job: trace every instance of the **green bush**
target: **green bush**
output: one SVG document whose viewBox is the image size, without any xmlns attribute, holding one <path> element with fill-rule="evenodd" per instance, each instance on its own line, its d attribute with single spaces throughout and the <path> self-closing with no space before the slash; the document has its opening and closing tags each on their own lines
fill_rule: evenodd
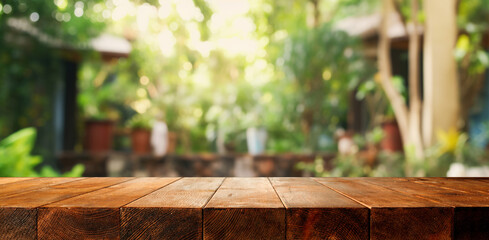
<svg viewBox="0 0 489 240">
<path fill-rule="evenodd" d="M 127 123 L 127 126 L 134 129 L 146 129 L 150 130 L 152 127 L 152 119 L 145 115 L 140 114 L 136 114 L 138 115 L 134 115 Z"/>
<path fill-rule="evenodd" d="M 438 132 L 437 144 L 425 149 L 425 153 L 423 158 L 419 159 L 415 157 L 413 146 L 406 146 L 406 153 L 392 153 L 380 150 L 375 153 L 375 161 L 370 164 L 366 161 L 369 153 L 367 149 L 362 149 L 352 154 L 338 154 L 333 160 L 333 169 L 329 170 L 325 169 L 323 159 L 319 157 L 312 163 L 297 163 L 296 168 L 310 173 L 319 177 L 445 177 L 452 163 L 460 163 L 466 166 L 485 166 L 489 165 L 488 156 L 486 150 L 478 147 L 470 142 L 467 133 L 460 132 L 452 129 L 446 132 Z M 365 146 L 378 141 L 381 135 L 380 130 L 373 130 L 364 138 L 358 134 L 356 143 L 358 147 Z"/>
<path fill-rule="evenodd" d="M 31 127 L 20 130 L 12 134 L 0 142 L 0 177 L 77 177 L 81 176 L 84 170 L 84 166 L 80 164 L 74 166 L 72 170 L 61 175 L 49 166 L 43 166 L 38 173 L 35 169 L 38 165 L 42 163 L 42 158 L 39 156 L 34 156 L 30 154 L 34 146 L 36 135 L 36 129 Z"/>
</svg>

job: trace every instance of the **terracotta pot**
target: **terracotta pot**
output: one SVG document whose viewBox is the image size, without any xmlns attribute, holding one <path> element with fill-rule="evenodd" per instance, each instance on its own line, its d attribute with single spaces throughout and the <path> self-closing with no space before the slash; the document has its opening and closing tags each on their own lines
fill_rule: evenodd
<svg viewBox="0 0 489 240">
<path fill-rule="evenodd" d="M 110 151 L 112 147 L 114 126 L 114 122 L 110 120 L 85 120 L 85 127 L 84 150 L 94 153 L 101 153 L 105 152 Z"/>
<path fill-rule="evenodd" d="M 175 153 L 177 144 L 177 134 L 178 133 L 169 131 L 168 134 L 168 139 L 167 154 L 170 153 Z"/>
<path fill-rule="evenodd" d="M 151 148 L 150 143 L 151 131 L 146 129 L 138 128 L 134 129 L 132 129 L 131 134 L 131 140 L 132 152 L 136 154 L 146 154 L 150 153 Z"/>
<path fill-rule="evenodd" d="M 392 121 L 387 121 L 382 124 L 382 126 L 384 133 L 384 137 L 382 141 L 381 142 L 381 149 L 386 151 L 395 152 L 402 152 L 403 150 L 403 144 L 399 128 L 397 122 L 394 120 L 390 120 Z"/>
</svg>

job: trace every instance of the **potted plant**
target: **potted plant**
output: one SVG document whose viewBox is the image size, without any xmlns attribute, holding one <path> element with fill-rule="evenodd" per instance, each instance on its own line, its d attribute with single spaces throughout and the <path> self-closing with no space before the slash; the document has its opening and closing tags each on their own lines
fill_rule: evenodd
<svg viewBox="0 0 489 240">
<path fill-rule="evenodd" d="M 85 151 L 96 153 L 101 153 L 110 151 L 112 147 L 115 123 L 115 120 L 118 119 L 119 114 L 111 105 L 115 97 L 114 90 L 111 88 L 112 84 L 100 85 L 98 87 L 95 80 L 88 82 L 82 82 L 81 90 L 78 96 L 78 103 L 81 108 L 84 119 L 84 125 L 83 146 Z"/>
<path fill-rule="evenodd" d="M 248 152 L 253 155 L 265 153 L 265 150 L 267 138 L 268 137 L 266 129 L 263 127 L 249 127 L 246 132 L 247 140 Z"/>
<path fill-rule="evenodd" d="M 395 118 L 388 118 L 382 122 L 382 128 L 384 133 L 384 137 L 381 142 L 381 149 L 386 151 L 395 152 L 402 152 L 403 150 L 403 144 L 401 136 L 399 127 Z"/>
<path fill-rule="evenodd" d="M 243 118 L 242 123 L 245 130 L 246 128 L 246 140 L 248 152 L 250 154 L 255 155 L 264 153 L 266 149 L 266 144 L 268 136 L 267 130 L 263 125 L 263 121 L 261 117 L 262 112 L 262 108 L 260 106 L 256 106 L 250 110 Z"/>
<path fill-rule="evenodd" d="M 127 122 L 127 126 L 131 129 L 131 142 L 132 152 L 136 154 L 146 154 L 150 153 L 151 149 L 150 141 L 151 135 L 151 130 L 152 126 L 151 121 L 146 115 L 139 114 L 134 116 Z"/>
<path fill-rule="evenodd" d="M 85 120 L 84 125 L 85 132 L 83 145 L 85 150 L 90 152 L 97 153 L 101 153 L 106 152 L 111 150 L 113 141 L 114 121 L 107 119 L 99 119 L 91 118 Z"/>
<path fill-rule="evenodd" d="M 383 132 L 383 137 L 380 143 L 380 149 L 385 151 L 394 152 L 403 152 L 403 144 L 399 127 L 397 123 L 393 109 L 379 83 L 380 80 L 377 76 L 362 83 L 357 90 L 356 97 L 359 100 L 365 100 L 367 106 L 367 110 L 371 119 L 370 120 L 371 127 L 381 125 Z M 394 76 L 392 80 L 396 88 L 406 100 L 406 89 L 403 84 L 404 80 L 398 76 Z"/>
</svg>

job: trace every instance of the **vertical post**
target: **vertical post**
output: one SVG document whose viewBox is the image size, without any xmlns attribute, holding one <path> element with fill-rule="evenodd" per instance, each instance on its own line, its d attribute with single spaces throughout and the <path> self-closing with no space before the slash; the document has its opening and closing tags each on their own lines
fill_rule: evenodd
<svg viewBox="0 0 489 240">
<path fill-rule="evenodd" d="M 76 144 L 77 132 L 77 128 L 76 124 L 77 118 L 77 83 L 78 63 L 76 62 L 66 60 L 64 63 L 65 70 L 64 81 L 64 110 L 63 117 L 64 121 L 63 132 L 63 143 L 62 150 L 74 150 Z"/>
<path fill-rule="evenodd" d="M 426 146 L 432 145 L 435 139 L 434 137 L 437 131 L 446 131 L 452 128 L 456 128 L 459 116 L 460 108 L 460 102 L 459 98 L 456 63 L 453 55 L 453 51 L 456 43 L 457 28 L 456 23 L 456 0 L 430 0 L 423 2 L 426 15 L 424 46 L 424 97 L 423 120 L 423 138 Z"/>
</svg>

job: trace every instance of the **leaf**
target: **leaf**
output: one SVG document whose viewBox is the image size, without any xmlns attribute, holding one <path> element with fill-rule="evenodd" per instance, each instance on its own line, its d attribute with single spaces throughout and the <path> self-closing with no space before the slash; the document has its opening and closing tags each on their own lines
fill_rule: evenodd
<svg viewBox="0 0 489 240">
<path fill-rule="evenodd" d="M 458 49 L 462 51 L 467 52 L 469 50 L 470 44 L 470 40 L 467 34 L 462 34 L 459 38 L 456 44 L 456 49 Z"/>
<path fill-rule="evenodd" d="M 85 170 L 85 168 L 83 164 L 78 164 L 74 166 L 71 171 L 67 172 L 62 175 L 62 177 L 78 177 L 82 176 L 82 175 Z"/>
<path fill-rule="evenodd" d="M 488 67 L 489 65 L 489 57 L 487 53 L 483 51 L 477 51 L 477 59 L 479 60 L 480 64 L 481 64 L 485 67 Z"/>
<path fill-rule="evenodd" d="M 448 131 L 441 131 L 441 130 L 437 132 L 437 139 L 440 145 L 439 154 L 448 153 L 454 153 L 456 150 L 459 143 L 460 138 L 463 138 L 463 134 L 452 128 Z"/>
</svg>

